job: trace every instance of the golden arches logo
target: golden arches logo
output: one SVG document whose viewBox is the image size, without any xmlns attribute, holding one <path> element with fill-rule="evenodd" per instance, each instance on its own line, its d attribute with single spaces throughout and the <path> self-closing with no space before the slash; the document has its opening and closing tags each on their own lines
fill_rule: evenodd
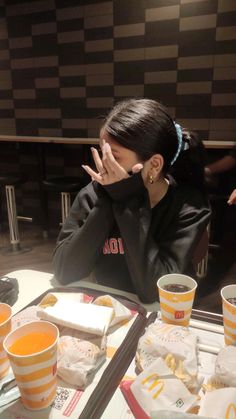
<svg viewBox="0 0 236 419">
<path fill-rule="evenodd" d="M 164 383 L 161 379 L 160 381 L 158 374 L 154 373 L 144 379 L 144 380 L 140 383 L 144 385 L 145 384 L 148 382 L 152 382 L 148 388 L 148 391 L 150 391 L 157 387 L 158 388 L 154 395 L 153 394 L 153 399 L 157 399 L 157 398 L 160 394 L 162 391 L 164 387 Z"/>
<path fill-rule="evenodd" d="M 232 403 L 228 406 L 228 407 L 226 411 L 225 419 L 236 419 L 236 405 Z"/>
</svg>

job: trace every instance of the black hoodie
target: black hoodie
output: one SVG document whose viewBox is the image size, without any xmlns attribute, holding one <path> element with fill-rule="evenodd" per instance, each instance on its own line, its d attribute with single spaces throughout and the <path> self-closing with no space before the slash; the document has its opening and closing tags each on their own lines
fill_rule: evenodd
<svg viewBox="0 0 236 419">
<path fill-rule="evenodd" d="M 56 278 L 63 284 L 77 281 L 93 273 L 96 281 L 100 284 L 136 293 L 142 302 L 149 303 L 157 300 L 156 281 L 163 275 L 170 273 L 192 273 L 192 257 L 200 238 L 207 226 L 210 216 L 210 211 L 206 197 L 202 192 L 189 185 L 177 185 L 173 178 L 169 178 L 169 185 L 167 193 L 155 207 L 150 207 L 148 192 L 144 185 L 140 172 L 121 181 L 105 186 L 100 186 L 96 181 L 89 184 L 79 192 L 71 208 L 70 213 L 59 235 L 53 259 Z"/>
</svg>

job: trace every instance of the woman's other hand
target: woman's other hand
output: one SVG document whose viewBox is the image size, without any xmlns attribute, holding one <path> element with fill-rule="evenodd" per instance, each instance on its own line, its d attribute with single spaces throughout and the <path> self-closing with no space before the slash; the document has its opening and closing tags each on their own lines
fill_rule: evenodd
<svg viewBox="0 0 236 419">
<path fill-rule="evenodd" d="M 236 189 L 234 189 L 230 196 L 228 200 L 228 204 L 231 205 L 236 204 Z"/>
</svg>

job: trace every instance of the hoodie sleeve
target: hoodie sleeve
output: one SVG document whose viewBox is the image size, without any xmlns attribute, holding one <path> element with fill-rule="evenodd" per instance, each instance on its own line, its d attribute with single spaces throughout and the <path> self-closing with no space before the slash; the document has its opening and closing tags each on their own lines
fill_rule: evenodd
<svg viewBox="0 0 236 419">
<path fill-rule="evenodd" d="M 114 222 L 113 212 L 111 206 L 111 201 L 105 192 L 94 181 L 79 192 L 72 206 L 68 217 L 62 228 L 58 238 L 57 245 L 53 255 L 53 261 L 54 273 L 58 281 L 65 284 L 79 280 L 89 275 L 92 271 L 107 236 Z"/>
</svg>

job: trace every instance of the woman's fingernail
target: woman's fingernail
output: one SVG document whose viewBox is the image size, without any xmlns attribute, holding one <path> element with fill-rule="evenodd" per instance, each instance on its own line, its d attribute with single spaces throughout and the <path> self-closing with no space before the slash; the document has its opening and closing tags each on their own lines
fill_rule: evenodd
<svg viewBox="0 0 236 419">
<path fill-rule="evenodd" d="M 132 170 L 133 173 L 137 173 L 141 171 L 143 168 L 143 164 L 139 163 L 135 165 Z"/>
<path fill-rule="evenodd" d="M 143 168 L 143 164 L 139 163 L 137 165 L 137 169 L 140 170 L 144 169 Z"/>
<path fill-rule="evenodd" d="M 108 143 L 105 143 L 103 147 L 103 148 L 105 152 L 109 152 L 110 151 L 110 147 Z"/>
</svg>

